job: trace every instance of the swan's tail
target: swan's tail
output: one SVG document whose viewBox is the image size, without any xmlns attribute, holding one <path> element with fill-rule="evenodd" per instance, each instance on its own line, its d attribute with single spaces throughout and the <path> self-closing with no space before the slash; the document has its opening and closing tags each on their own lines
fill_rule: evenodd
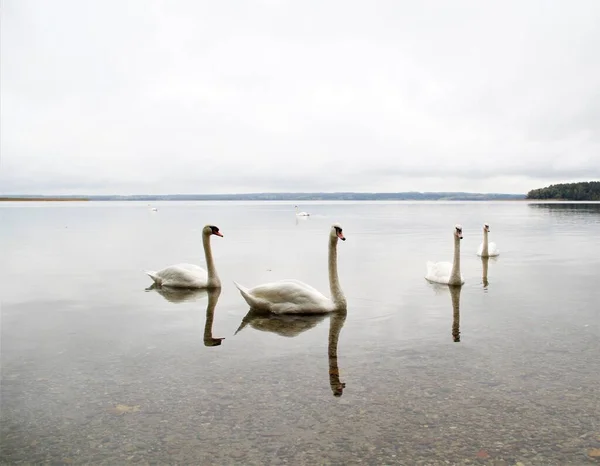
<svg viewBox="0 0 600 466">
<path fill-rule="evenodd" d="M 158 276 L 156 271 L 147 271 L 145 272 L 157 285 L 161 285 L 162 281 L 160 277 Z"/>
<path fill-rule="evenodd" d="M 249 290 L 241 285 L 234 281 L 235 286 L 237 287 L 240 292 L 242 296 L 251 307 L 255 304 L 249 293 Z"/>
</svg>

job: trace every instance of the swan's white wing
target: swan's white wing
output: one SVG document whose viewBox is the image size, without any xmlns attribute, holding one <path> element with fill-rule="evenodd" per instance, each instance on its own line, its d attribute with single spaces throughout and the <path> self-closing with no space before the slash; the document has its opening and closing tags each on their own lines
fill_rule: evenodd
<svg viewBox="0 0 600 466">
<path fill-rule="evenodd" d="M 271 312 L 280 314 L 289 313 L 318 313 L 329 312 L 334 309 L 334 305 L 332 301 L 312 287 L 302 282 L 295 280 L 281 280 L 281 281 L 269 283 L 257 286 L 251 289 L 246 289 L 240 285 L 236 284 L 244 297 L 250 306 L 256 309 L 263 309 Z"/>
<path fill-rule="evenodd" d="M 194 264 L 189 264 L 183 263 L 170 266 L 155 273 L 160 280 L 160 285 L 175 287 L 202 287 L 207 285 L 208 281 L 208 275 L 206 270 Z"/>
<path fill-rule="evenodd" d="M 312 287 L 296 280 L 287 279 L 257 286 L 249 290 L 252 295 L 259 298 L 267 300 L 272 303 L 292 302 L 298 304 L 308 303 L 321 304 L 325 301 L 329 301 L 329 299 Z"/>
<path fill-rule="evenodd" d="M 488 256 L 495 256 L 499 255 L 499 251 L 496 245 L 497 244 L 493 242 L 489 242 L 488 245 Z M 483 251 L 483 243 L 481 243 L 477 252 L 477 255 L 481 256 Z"/>
<path fill-rule="evenodd" d="M 428 281 L 439 283 L 447 284 L 449 282 L 450 276 L 452 272 L 452 263 L 448 262 L 427 262 L 427 273 L 425 277 Z"/>
<path fill-rule="evenodd" d="M 320 292 L 313 287 L 305 283 L 295 279 L 284 279 L 279 281 L 275 283 L 287 283 L 285 282 L 293 283 L 299 286 L 304 287 L 307 291 L 316 295 L 322 295 Z"/>
<path fill-rule="evenodd" d="M 497 247 L 496 243 L 492 242 L 491 241 L 488 245 L 488 252 L 489 256 L 495 256 L 499 255 L 500 252 L 498 248 Z"/>
</svg>

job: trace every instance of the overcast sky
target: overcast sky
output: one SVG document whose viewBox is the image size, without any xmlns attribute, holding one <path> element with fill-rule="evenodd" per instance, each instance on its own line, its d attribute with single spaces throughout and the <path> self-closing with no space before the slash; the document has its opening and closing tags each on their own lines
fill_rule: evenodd
<svg viewBox="0 0 600 466">
<path fill-rule="evenodd" d="M 219 193 L 285 191 L 428 191 L 523 192 L 555 182 L 600 179 L 600 0 L 401 1 L 309 0 L 216 1 L 182 0 L 1 0 L 1 136 L 0 189 L 1 193 L 86 194 L 113 193 Z"/>
</svg>

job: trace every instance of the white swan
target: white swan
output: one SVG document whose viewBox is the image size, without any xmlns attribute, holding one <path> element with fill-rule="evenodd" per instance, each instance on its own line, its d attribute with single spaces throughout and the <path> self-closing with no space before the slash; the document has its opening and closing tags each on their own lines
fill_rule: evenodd
<svg viewBox="0 0 600 466">
<path fill-rule="evenodd" d="M 460 241 L 463 237 L 461 225 L 456 225 L 453 232 L 454 240 L 454 256 L 453 263 L 447 262 L 439 262 L 435 263 L 431 262 L 427 262 L 427 275 L 424 277 L 429 281 L 443 284 L 454 285 L 461 285 L 464 283 L 464 279 L 460 271 Z"/>
<path fill-rule="evenodd" d="M 310 213 L 308 213 L 304 211 L 298 212 L 298 207 L 296 204 L 295 208 L 297 217 L 298 216 L 310 216 Z"/>
<path fill-rule="evenodd" d="M 485 223 L 483 227 L 483 241 L 480 245 L 478 250 L 477 255 L 484 257 L 498 256 L 500 252 L 494 242 L 488 242 L 488 234 L 490 230 L 489 224 Z"/>
<path fill-rule="evenodd" d="M 207 225 L 202 229 L 203 244 L 208 272 L 204 269 L 196 265 L 184 263 L 167 267 L 157 272 L 151 271 L 146 272 L 154 281 L 157 286 L 163 286 L 183 288 L 221 288 L 221 283 L 216 271 L 213 260 L 210 242 L 210 236 L 213 235 L 223 237 L 217 226 Z"/>
<path fill-rule="evenodd" d="M 261 285 L 248 289 L 234 282 L 246 301 L 252 309 L 265 310 L 277 314 L 313 314 L 331 312 L 346 308 L 346 300 L 339 283 L 337 268 L 337 247 L 338 239 L 345 240 L 340 224 L 334 224 L 331 228 L 329 239 L 329 276 L 331 299 L 326 297 L 314 288 L 298 280 L 288 279 Z"/>
</svg>

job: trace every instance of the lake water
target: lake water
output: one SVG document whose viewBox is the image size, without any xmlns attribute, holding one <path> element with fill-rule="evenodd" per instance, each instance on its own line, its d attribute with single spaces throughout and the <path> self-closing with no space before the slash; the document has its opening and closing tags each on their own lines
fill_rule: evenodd
<svg viewBox="0 0 600 466">
<path fill-rule="evenodd" d="M 3 463 L 104 464 L 140 463 L 217 464 L 481 464 L 510 465 L 597 464 L 600 447 L 600 205 L 514 202 L 315 202 L 299 205 L 313 216 L 298 219 L 290 202 L 161 202 L 153 213 L 145 202 L 47 203 L 0 203 L 0 294 L 2 305 L 1 457 Z M 347 315 L 286 318 L 253 317 L 232 281 L 248 286 L 289 277 L 305 281 L 328 295 L 327 244 L 330 224 L 341 222 L 347 241 L 338 245 L 340 281 L 348 300 Z M 207 222 L 218 226 L 225 238 L 211 237 L 216 265 L 223 284 L 221 293 L 176 294 L 147 290 L 152 281 L 143 273 L 182 261 L 204 265 L 200 231 Z M 452 261 L 454 224 L 463 224 L 461 266 L 466 282 L 459 293 L 424 280 L 427 260 Z M 496 242 L 502 255 L 488 261 L 486 286 L 482 259 L 476 255 L 485 221 L 491 225 L 490 241 Z"/>
</svg>

